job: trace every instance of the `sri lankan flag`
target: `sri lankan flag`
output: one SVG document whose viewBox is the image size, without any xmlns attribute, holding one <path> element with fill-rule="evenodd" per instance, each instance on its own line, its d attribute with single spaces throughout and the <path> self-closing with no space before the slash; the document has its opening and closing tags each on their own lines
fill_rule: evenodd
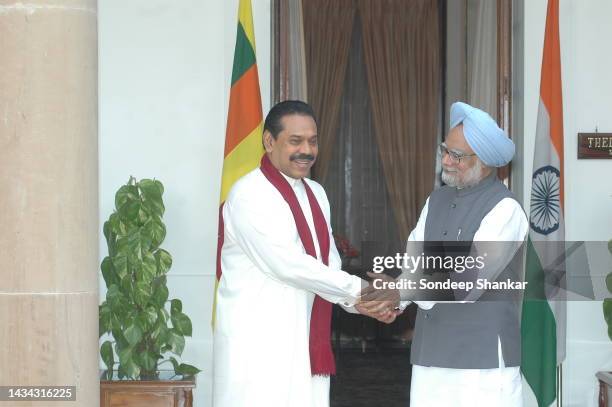
<svg viewBox="0 0 612 407">
<path fill-rule="evenodd" d="M 221 250 L 224 241 L 222 209 L 227 196 L 235 181 L 258 166 L 263 153 L 262 138 L 263 119 L 255 48 L 255 42 L 251 4 L 251 0 L 240 0 L 238 15 L 238 26 L 232 73 L 227 124 L 226 131 L 219 211 L 218 239 L 216 273 L 215 296 L 213 307 L 213 328 L 215 316 L 217 286 L 222 273 L 220 260 Z"/>
</svg>

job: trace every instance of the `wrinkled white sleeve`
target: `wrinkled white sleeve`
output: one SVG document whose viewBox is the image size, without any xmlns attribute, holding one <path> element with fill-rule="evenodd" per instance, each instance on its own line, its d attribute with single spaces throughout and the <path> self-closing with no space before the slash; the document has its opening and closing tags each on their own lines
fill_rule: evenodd
<svg viewBox="0 0 612 407">
<path fill-rule="evenodd" d="M 525 213 L 517 201 L 511 198 L 504 198 L 483 218 L 479 227 L 474 236 L 473 241 L 481 241 L 486 242 L 497 241 L 520 242 L 524 240 L 528 231 L 528 222 Z M 409 237 L 408 241 L 424 241 L 424 234 L 425 222 L 428 210 L 428 201 L 427 201 L 416 226 Z M 430 309 L 437 303 L 434 301 L 416 301 L 415 303 L 422 309 Z M 510 260 L 513 253 L 509 253 L 504 258 L 506 262 Z"/>
<path fill-rule="evenodd" d="M 420 214 L 419 218 L 415 227 L 408 237 L 408 241 L 424 241 L 424 237 L 425 227 L 428 210 L 429 199 L 428 197 Z"/>
<path fill-rule="evenodd" d="M 274 212 L 260 205 L 254 205 L 243 197 L 237 197 L 224 205 L 225 233 L 233 237 L 252 262 L 268 277 L 288 285 L 315 293 L 333 303 L 342 302 L 350 306 L 356 302 L 361 288 L 361 279 L 340 270 L 335 270 L 326 266 L 316 259 L 303 252 L 303 248 L 295 243 L 284 238 L 287 232 L 280 229 L 287 226 L 276 220 Z M 330 236 L 330 255 L 333 250 L 333 240 Z"/>
<path fill-rule="evenodd" d="M 328 223 L 328 225 L 330 240 L 329 265 L 331 270 L 340 270 L 340 272 L 345 273 L 344 271 L 341 271 L 342 262 L 339 253 L 335 244 L 331 227 Z M 337 304 L 339 305 L 346 311 L 350 313 L 359 314 L 359 313 L 354 306 L 354 302 L 341 302 Z"/>
<path fill-rule="evenodd" d="M 494 280 L 513 258 L 527 235 L 528 229 L 528 222 L 525 214 L 519 203 L 511 198 L 504 198 L 485 216 L 474 236 L 472 250 L 474 256 L 484 254 L 487 258 L 487 269 L 482 276 L 487 279 Z M 485 291 L 477 288 L 471 290 L 465 298 L 466 303 L 476 301 Z M 509 242 L 509 245 L 493 245 L 488 242 Z"/>
<path fill-rule="evenodd" d="M 528 230 L 528 222 L 525 214 L 522 208 L 517 201 L 511 198 L 503 198 L 483 219 L 479 227 L 474 236 L 473 241 L 497 241 L 522 242 L 526 237 Z"/>
</svg>

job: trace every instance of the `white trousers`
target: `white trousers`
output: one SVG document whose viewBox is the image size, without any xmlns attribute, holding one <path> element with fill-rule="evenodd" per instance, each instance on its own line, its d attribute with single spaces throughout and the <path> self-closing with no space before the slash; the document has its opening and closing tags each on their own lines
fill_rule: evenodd
<svg viewBox="0 0 612 407">
<path fill-rule="evenodd" d="M 454 369 L 413 365 L 412 372 L 410 400 L 410 407 L 522 407 L 523 403 L 522 390 L 522 381 L 519 367 L 505 367 L 501 349 L 501 344 L 498 339 L 499 368 L 489 369 Z"/>
<path fill-rule="evenodd" d="M 330 376 L 312 376 L 312 387 L 313 403 L 313 407 L 329 407 L 330 391 Z"/>
</svg>

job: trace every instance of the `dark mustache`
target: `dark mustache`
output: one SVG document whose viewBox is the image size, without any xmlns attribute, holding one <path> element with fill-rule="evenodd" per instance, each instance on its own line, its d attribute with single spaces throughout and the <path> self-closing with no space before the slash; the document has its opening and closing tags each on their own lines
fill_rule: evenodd
<svg viewBox="0 0 612 407">
<path fill-rule="evenodd" d="M 313 155 L 307 154 L 295 154 L 291 156 L 290 157 L 290 161 L 301 160 L 303 160 L 314 161 L 315 157 Z"/>
</svg>

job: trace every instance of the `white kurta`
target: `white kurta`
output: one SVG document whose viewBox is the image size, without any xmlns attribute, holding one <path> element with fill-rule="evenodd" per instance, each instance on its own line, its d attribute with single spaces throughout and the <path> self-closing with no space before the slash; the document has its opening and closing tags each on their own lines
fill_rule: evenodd
<svg viewBox="0 0 612 407">
<path fill-rule="evenodd" d="M 519 367 L 505 367 L 498 337 L 498 346 L 499 368 L 489 369 L 452 369 L 414 365 L 412 372 L 410 403 L 411 407 L 445 407 L 449 406 L 466 407 L 522 407 L 522 387 Z M 473 241 L 504 241 L 519 242 L 524 240 L 528 231 L 528 224 L 524 211 L 514 199 L 506 198 L 498 203 L 483 219 L 474 237 Z M 416 226 L 409 236 L 409 241 L 423 241 L 428 210 L 429 199 L 423 209 Z M 435 306 L 435 302 L 416 302 L 420 308 L 429 309 Z"/>
<path fill-rule="evenodd" d="M 354 303 L 361 289 L 361 280 L 340 270 L 341 262 L 330 230 L 330 244 L 329 267 L 305 253 L 290 208 L 276 189 L 257 168 L 239 180 L 232 189 L 223 208 L 225 231 L 221 260 L 223 274 L 218 287 L 214 340 L 213 405 L 217 407 L 265 406 L 270 407 L 317 407 L 329 404 L 329 378 L 311 377 L 309 353 L 309 331 L 311 311 L 315 293 L 332 302 L 349 306 Z M 320 254 L 311 212 L 304 187 L 300 181 L 285 177 L 293 187 L 310 228 L 319 258 Z M 324 214 L 329 225 L 330 213 L 328 200 L 322 187 L 314 181 L 307 180 Z"/>
</svg>

